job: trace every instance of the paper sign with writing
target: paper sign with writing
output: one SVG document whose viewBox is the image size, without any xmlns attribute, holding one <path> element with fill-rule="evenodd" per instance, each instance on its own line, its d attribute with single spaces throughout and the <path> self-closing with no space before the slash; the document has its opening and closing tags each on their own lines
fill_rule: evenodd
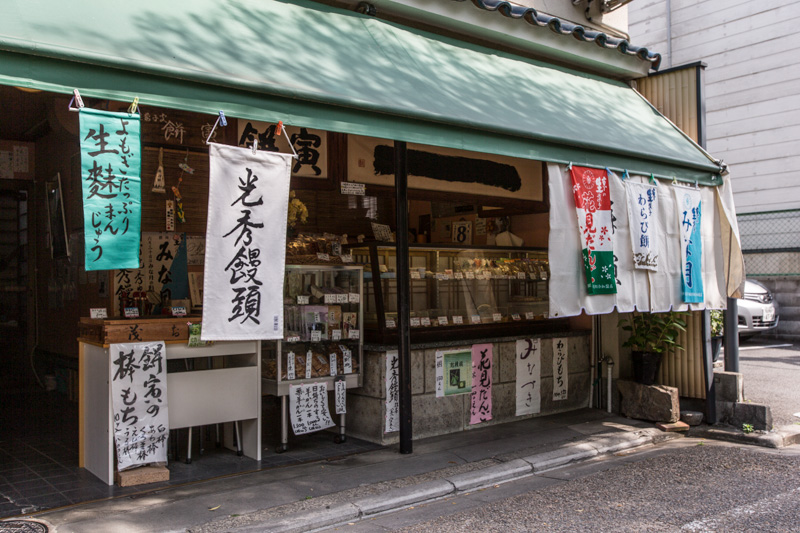
<svg viewBox="0 0 800 533">
<path fill-rule="evenodd" d="M 312 375 L 312 363 L 313 353 L 309 349 L 306 355 L 305 368 L 305 379 L 310 379 Z"/>
<path fill-rule="evenodd" d="M 341 189 L 340 190 L 341 194 L 346 195 L 352 195 L 365 196 L 365 184 L 361 183 L 351 182 L 340 182 Z"/>
<path fill-rule="evenodd" d="M 682 298 L 684 302 L 693 303 L 703 302 L 704 296 L 702 273 L 701 207 L 702 205 L 700 191 L 683 187 L 673 187 L 675 195 L 678 216 L 681 256 L 681 286 Z"/>
<path fill-rule="evenodd" d="M 124 311 L 124 316 L 127 318 L 138 318 L 139 316 L 139 309 L 134 307 L 130 307 L 132 308 L 125 308 Z"/>
<path fill-rule="evenodd" d="M 567 400 L 568 396 L 568 338 L 555 338 L 552 340 L 553 344 L 553 401 Z"/>
<path fill-rule="evenodd" d="M 541 339 L 522 339 L 516 341 L 516 417 L 541 412 Z"/>
<path fill-rule="evenodd" d="M 393 241 L 392 234 L 390 226 L 373 222 L 371 224 L 374 236 L 377 241 L 389 242 Z"/>
<path fill-rule="evenodd" d="M 461 325 L 463 324 L 463 317 L 460 315 L 454 315 L 452 318 L 454 324 Z"/>
<path fill-rule="evenodd" d="M 478 344 L 472 346 L 472 386 L 470 404 L 470 425 L 488 421 L 492 419 L 492 378 L 493 348 L 492 344 Z"/>
<path fill-rule="evenodd" d="M 172 316 L 177 317 L 179 317 L 186 316 L 187 312 L 185 307 L 181 306 L 175 306 L 177 307 L 172 307 Z"/>
<path fill-rule="evenodd" d="M 442 352 L 444 365 L 443 364 L 444 392 L 445 396 L 470 393 L 472 389 L 472 354 L 471 350 L 451 350 Z"/>
<path fill-rule="evenodd" d="M 135 466 L 158 462 L 166 462 L 169 431 L 165 345 L 162 341 L 154 342 L 112 344 L 109 348 L 112 400 L 114 415 L 113 429 L 116 446 L 118 471 L 122 471 Z"/>
<path fill-rule="evenodd" d="M 286 223 L 288 204 L 291 157 L 285 154 L 258 151 L 210 143 L 209 148 L 210 167 L 209 184 L 209 200 L 204 273 L 204 319 L 203 338 L 210 340 L 280 339 L 283 335 L 283 299 Z"/>
<path fill-rule="evenodd" d="M 82 107 L 79 116 L 80 128 L 81 174 L 83 201 L 85 247 L 85 271 L 137 268 L 140 264 L 138 255 L 141 221 L 141 157 L 140 118 L 136 114 L 114 113 Z"/>
<path fill-rule="evenodd" d="M 628 207 L 628 214 L 634 267 L 639 269 L 658 270 L 659 256 L 659 242 L 660 230 L 658 224 L 659 219 L 656 186 L 627 180 L 625 185 Z"/>
<path fill-rule="evenodd" d="M 91 308 L 90 311 L 90 318 L 97 319 L 102 319 L 107 318 L 107 309 L 105 308 Z"/>
<path fill-rule="evenodd" d="M 332 419 L 328 408 L 327 385 L 324 383 L 296 384 L 291 384 L 289 393 L 290 405 L 290 418 L 293 432 L 296 436 L 326 429 L 335 425 Z"/>
<path fill-rule="evenodd" d="M 332 353 L 330 354 L 329 355 L 329 361 L 330 375 L 332 376 L 336 376 L 337 374 L 337 355 L 336 353 Z"/>
<path fill-rule="evenodd" d="M 349 374 L 353 372 L 352 361 L 352 351 L 345 347 L 340 345 L 340 348 L 343 354 L 343 371 L 345 374 Z"/>
<path fill-rule="evenodd" d="M 385 395 L 386 393 L 385 406 L 386 413 L 385 418 L 385 433 L 399 431 L 399 356 L 397 350 L 391 350 L 386 352 L 385 387 Z"/>
<path fill-rule="evenodd" d="M 335 414 L 346 414 L 346 381 L 344 377 L 340 377 L 334 381 L 335 403 Z"/>
<path fill-rule="evenodd" d="M 444 351 L 436 351 L 435 356 L 435 387 L 436 397 L 444 397 Z"/>
</svg>

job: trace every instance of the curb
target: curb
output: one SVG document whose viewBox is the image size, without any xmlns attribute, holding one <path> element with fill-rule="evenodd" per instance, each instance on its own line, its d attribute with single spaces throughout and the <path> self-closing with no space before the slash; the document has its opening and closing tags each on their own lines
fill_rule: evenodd
<svg viewBox="0 0 800 533">
<path fill-rule="evenodd" d="M 688 437 L 697 438 L 705 438 L 772 448 L 779 448 L 800 443 L 800 426 L 786 426 L 774 430 L 768 433 L 758 433 L 746 434 L 739 429 L 731 427 L 713 427 L 705 425 L 701 425 L 690 428 L 687 434 Z"/>
<path fill-rule="evenodd" d="M 579 443 L 571 443 L 561 448 L 442 479 L 390 490 L 385 493 L 331 506 L 327 508 L 308 511 L 281 518 L 269 524 L 263 523 L 246 526 L 238 531 L 263 531 L 273 533 L 289 533 L 313 531 L 349 522 L 354 522 L 371 515 L 395 511 L 413 505 L 438 499 L 463 492 L 510 481 L 523 477 L 595 457 L 637 447 L 654 442 L 657 431 L 644 430 L 633 433 L 595 437 Z"/>
</svg>

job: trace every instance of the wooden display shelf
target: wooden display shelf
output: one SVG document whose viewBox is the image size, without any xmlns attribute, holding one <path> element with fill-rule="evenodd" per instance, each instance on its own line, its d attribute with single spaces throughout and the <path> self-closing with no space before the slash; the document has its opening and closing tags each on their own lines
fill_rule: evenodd
<svg viewBox="0 0 800 533">
<path fill-rule="evenodd" d="M 197 323 L 201 321 L 201 315 L 190 315 L 182 317 L 153 317 L 102 319 L 94 319 L 82 316 L 79 323 L 79 341 L 101 345 L 106 345 L 114 343 L 159 341 L 187 341 L 189 337 L 188 322 Z"/>
</svg>

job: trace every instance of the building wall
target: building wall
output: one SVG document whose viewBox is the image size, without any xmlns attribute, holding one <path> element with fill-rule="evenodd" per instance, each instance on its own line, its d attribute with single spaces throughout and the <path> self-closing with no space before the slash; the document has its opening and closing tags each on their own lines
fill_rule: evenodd
<svg viewBox="0 0 800 533">
<path fill-rule="evenodd" d="M 632 42 L 663 54 L 662 69 L 698 61 L 706 62 L 705 88 L 707 148 L 715 156 L 724 160 L 731 168 L 737 212 L 744 213 L 800 208 L 800 72 L 800 33 L 796 30 L 800 19 L 800 4 L 789 0 L 758 2 L 738 0 L 638 0 L 628 4 L 629 28 Z"/>
</svg>

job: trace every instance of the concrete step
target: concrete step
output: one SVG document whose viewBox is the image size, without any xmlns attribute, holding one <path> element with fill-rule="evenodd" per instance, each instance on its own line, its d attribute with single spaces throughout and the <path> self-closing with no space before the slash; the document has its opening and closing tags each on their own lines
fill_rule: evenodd
<svg viewBox="0 0 800 533">
<path fill-rule="evenodd" d="M 776 300 L 781 307 L 800 307 L 800 292 L 782 292 L 778 293 L 773 293 Z"/>
<path fill-rule="evenodd" d="M 776 334 L 781 334 L 800 335 L 800 321 L 784 321 L 782 318 L 777 328 Z"/>
<path fill-rule="evenodd" d="M 779 309 L 779 313 L 781 321 L 795 321 L 800 320 L 800 306 L 781 306 Z"/>
</svg>

